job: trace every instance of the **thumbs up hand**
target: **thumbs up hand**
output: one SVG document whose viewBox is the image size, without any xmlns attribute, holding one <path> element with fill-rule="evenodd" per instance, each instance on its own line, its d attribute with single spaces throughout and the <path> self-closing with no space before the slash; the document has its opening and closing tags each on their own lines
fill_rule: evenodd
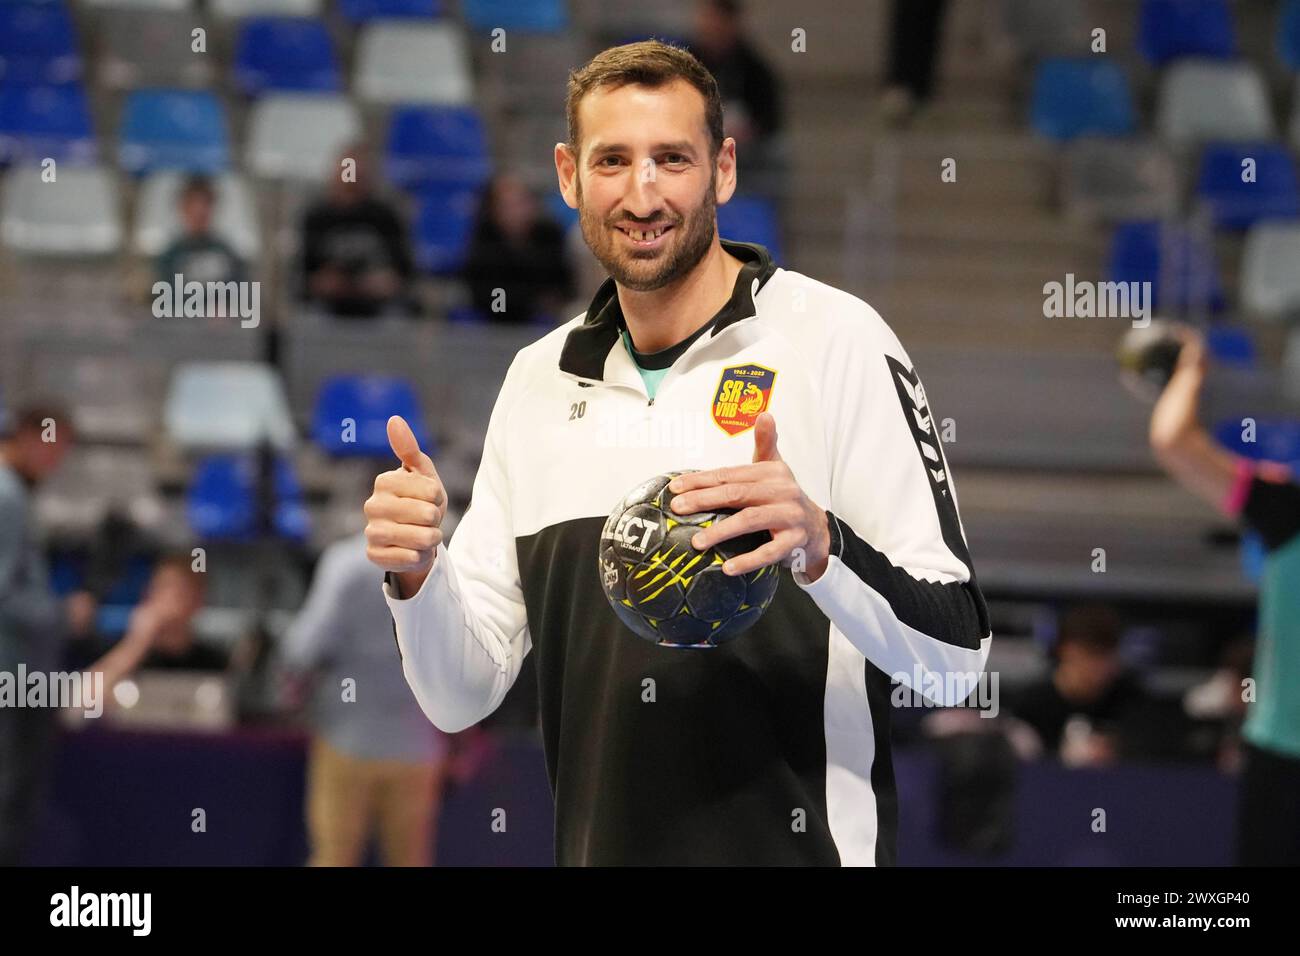
<svg viewBox="0 0 1300 956">
<path fill-rule="evenodd" d="M 675 512 L 682 514 L 733 508 L 736 512 L 693 535 L 692 544 L 701 550 L 743 534 L 768 530 L 772 539 L 753 551 L 728 559 L 723 566 L 724 574 L 744 574 L 766 565 L 780 563 L 805 574 L 810 582 L 819 579 L 828 566 L 831 539 L 827 512 L 806 496 L 778 450 L 775 420 L 770 412 L 761 412 L 755 422 L 753 463 L 681 474 L 668 487 L 675 495 L 670 505 Z"/>
<path fill-rule="evenodd" d="M 437 548 L 443 538 L 440 527 L 446 512 L 447 496 L 432 460 L 422 451 L 409 425 L 399 416 L 393 416 L 386 424 L 390 445 L 401 466 L 376 476 L 372 496 L 365 502 L 367 553 L 369 560 L 384 571 L 397 574 L 400 596 L 409 596 L 419 589 L 433 564 Z"/>
</svg>

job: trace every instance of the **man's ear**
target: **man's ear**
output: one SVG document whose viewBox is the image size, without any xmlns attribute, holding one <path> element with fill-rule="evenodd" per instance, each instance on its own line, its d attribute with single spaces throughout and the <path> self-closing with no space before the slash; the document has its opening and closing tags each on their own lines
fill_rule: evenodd
<svg viewBox="0 0 1300 956">
<path fill-rule="evenodd" d="M 723 142 L 716 157 L 717 170 L 715 192 L 715 200 L 718 205 L 722 205 L 729 201 L 736 189 L 738 178 L 736 150 L 736 143 L 733 137 L 726 137 Z"/>
<path fill-rule="evenodd" d="M 557 141 L 554 151 L 554 157 L 559 187 L 565 202 L 572 209 L 578 209 L 578 203 L 576 189 L 576 181 L 577 169 L 576 158 L 567 144 Z"/>
</svg>

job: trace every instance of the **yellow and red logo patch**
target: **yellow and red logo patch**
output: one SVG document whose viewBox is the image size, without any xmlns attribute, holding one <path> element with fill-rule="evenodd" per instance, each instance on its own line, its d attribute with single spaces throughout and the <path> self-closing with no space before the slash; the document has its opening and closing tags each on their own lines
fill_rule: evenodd
<svg viewBox="0 0 1300 956">
<path fill-rule="evenodd" d="M 775 370 L 754 364 L 727 367 L 723 370 L 712 404 L 712 418 L 721 429 L 733 436 L 754 427 L 757 417 L 768 406 L 776 374 Z"/>
</svg>

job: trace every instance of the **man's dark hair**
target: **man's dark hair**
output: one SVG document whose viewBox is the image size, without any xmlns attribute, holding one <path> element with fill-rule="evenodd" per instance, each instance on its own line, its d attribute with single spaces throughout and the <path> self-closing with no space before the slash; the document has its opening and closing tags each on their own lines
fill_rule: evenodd
<svg viewBox="0 0 1300 956">
<path fill-rule="evenodd" d="M 683 48 L 655 39 L 649 39 L 606 49 L 582 67 L 569 73 L 566 106 L 568 144 L 576 155 L 579 151 L 581 133 L 578 120 L 578 107 L 584 97 L 595 89 L 617 88 L 630 84 L 658 88 L 680 78 L 700 92 L 705 101 L 705 123 L 713 156 L 720 150 L 724 137 L 721 99 L 715 79 L 693 54 Z"/>
<path fill-rule="evenodd" d="M 210 178 L 204 175 L 196 174 L 187 178 L 182 186 L 179 197 L 182 201 L 192 196 L 201 196 L 211 202 L 215 202 L 216 194 L 215 188 Z"/>
<path fill-rule="evenodd" d="M 1120 645 L 1123 628 L 1120 616 L 1112 606 L 1101 604 L 1088 604 L 1068 608 L 1062 616 L 1056 646 L 1057 650 L 1067 644 L 1076 644 L 1093 653 L 1114 653 Z"/>
</svg>

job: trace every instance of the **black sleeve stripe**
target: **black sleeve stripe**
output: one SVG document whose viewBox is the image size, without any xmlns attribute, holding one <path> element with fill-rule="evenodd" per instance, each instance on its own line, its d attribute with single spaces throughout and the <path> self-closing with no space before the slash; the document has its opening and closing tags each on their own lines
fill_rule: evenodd
<svg viewBox="0 0 1300 956">
<path fill-rule="evenodd" d="M 991 630 L 983 597 L 975 581 L 942 583 L 918 580 L 905 570 L 895 566 L 880 552 L 864 541 L 844 522 L 832 514 L 831 521 L 838 523 L 843 546 L 841 561 L 863 581 L 884 598 L 897 618 L 907 626 L 945 644 L 978 651 L 982 640 Z"/>
<path fill-rule="evenodd" d="M 1256 476 L 1251 483 L 1242 515 L 1248 525 L 1262 536 L 1268 551 L 1275 551 L 1292 541 L 1300 532 L 1300 485 L 1293 483 L 1281 483 L 1267 480 Z"/>
</svg>

